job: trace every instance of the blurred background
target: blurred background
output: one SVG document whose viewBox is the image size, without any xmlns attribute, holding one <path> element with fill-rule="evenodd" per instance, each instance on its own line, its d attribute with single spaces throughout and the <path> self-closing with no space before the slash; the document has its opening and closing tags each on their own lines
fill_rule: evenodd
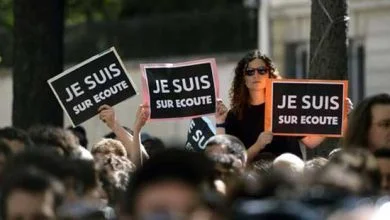
<svg viewBox="0 0 390 220">
<path fill-rule="evenodd" d="M 140 0 L 64 0 L 63 64 L 65 69 L 113 46 L 115 47 L 124 62 L 130 76 L 141 91 L 140 63 L 175 62 L 206 58 L 216 58 L 220 83 L 220 97 L 228 104 L 228 92 L 236 63 L 248 50 L 259 48 L 270 55 L 284 78 L 311 78 L 309 71 L 311 0 L 270 0 L 266 1 L 248 0 L 199 0 L 195 1 L 181 0 L 166 0 L 162 1 Z M 390 93 L 390 0 L 348 0 L 349 27 L 348 32 L 348 65 L 349 95 L 355 103 L 365 96 L 381 92 Z M 14 31 L 14 0 L 0 0 L 0 126 L 12 125 L 13 97 Z M 144 129 L 148 133 L 161 138 L 168 143 L 174 140 L 185 142 L 190 120 L 149 122 Z M 143 102 L 140 94 L 114 107 L 119 119 L 125 126 L 132 127 L 137 106 Z M 87 129 L 89 141 L 93 143 L 109 131 L 96 117 L 82 124 Z M 46 7 L 45 1 L 34 1 L 34 7 Z M 64 126 L 70 125 L 68 119 L 64 116 Z"/>
</svg>

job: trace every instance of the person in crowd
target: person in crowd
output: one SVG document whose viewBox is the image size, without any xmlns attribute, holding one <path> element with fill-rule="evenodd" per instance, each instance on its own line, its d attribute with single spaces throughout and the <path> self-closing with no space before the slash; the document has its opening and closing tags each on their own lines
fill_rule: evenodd
<svg viewBox="0 0 390 220">
<path fill-rule="evenodd" d="M 77 138 L 68 130 L 59 127 L 39 125 L 37 125 L 28 129 L 28 133 L 33 142 L 35 146 L 42 148 L 41 150 L 58 152 L 57 153 L 66 157 L 73 157 L 76 153 L 78 151 L 79 145 Z"/>
<path fill-rule="evenodd" d="M 35 147 L 35 148 L 16 154 L 8 160 L 4 169 L 4 173 L 11 173 L 13 170 L 22 169 L 26 167 L 33 167 L 43 171 L 55 177 L 60 180 L 63 180 L 65 177 L 65 167 L 67 158 L 63 157 L 59 155 L 54 151 L 49 151 L 41 150 L 45 147 Z"/>
<path fill-rule="evenodd" d="M 248 150 L 248 162 L 254 161 L 259 152 L 270 152 L 278 156 L 284 153 L 291 153 L 302 157 L 298 140 L 308 147 L 313 148 L 319 145 L 325 139 L 320 136 L 308 136 L 303 138 L 283 136 L 273 136 L 271 132 L 264 131 L 265 99 L 265 95 L 266 83 L 270 78 L 274 79 L 281 78 L 273 62 L 269 57 L 257 50 L 248 53 L 239 61 L 235 69 L 235 73 L 230 92 L 230 98 L 231 108 L 229 111 L 221 101 L 217 102 L 216 122 L 217 134 L 229 134 L 238 137 L 245 145 Z"/>
<path fill-rule="evenodd" d="M 78 139 L 79 144 L 86 149 L 88 149 L 88 141 L 86 131 L 84 127 L 82 126 L 78 126 L 74 127 L 70 126 L 70 127 L 66 128 L 71 131 Z"/>
<path fill-rule="evenodd" d="M 8 159 L 12 156 L 12 152 L 9 146 L 4 142 L 0 140 L 0 181 L 1 183 L 1 178 L 3 175 L 3 171 L 6 163 Z"/>
<path fill-rule="evenodd" d="M 330 160 L 342 151 L 342 148 L 336 148 L 332 150 L 328 155 L 328 160 Z"/>
<path fill-rule="evenodd" d="M 13 127 L 5 127 L 0 129 L 0 140 L 4 141 L 9 146 L 13 153 L 15 153 L 23 151 L 30 146 L 34 144 L 33 143 L 30 138 L 28 134 L 24 130 Z"/>
<path fill-rule="evenodd" d="M 315 176 L 314 181 L 320 182 L 325 185 L 332 185 L 344 189 L 351 194 L 360 195 L 376 195 L 380 189 L 381 177 L 378 165 L 374 155 L 367 150 L 360 148 L 353 148 L 349 149 L 343 149 L 341 152 L 331 159 L 319 174 Z"/>
<path fill-rule="evenodd" d="M 216 135 L 210 138 L 207 142 L 205 148 L 205 152 L 206 156 L 212 160 L 215 164 L 215 170 L 218 175 L 214 182 L 216 187 L 219 192 L 225 195 L 229 193 L 231 188 L 235 186 L 234 185 L 238 176 L 243 174 L 245 169 L 247 160 L 247 156 L 244 144 L 237 138 L 230 135 L 222 134 L 220 135 Z"/>
<path fill-rule="evenodd" d="M 135 170 L 135 166 L 127 157 L 114 155 L 110 155 L 105 157 L 101 164 L 97 164 L 97 170 L 99 179 L 102 183 L 102 187 L 106 195 L 107 203 L 109 206 L 114 207 L 117 205 L 121 195 L 125 192 L 127 186 L 132 174 Z"/>
<path fill-rule="evenodd" d="M 213 163 L 206 157 L 202 154 L 176 149 L 167 149 L 146 161 L 143 166 L 137 169 L 130 181 L 121 206 L 121 220 L 132 219 L 191 219 L 192 214 L 203 207 L 201 196 L 203 187 L 211 184 L 210 182 L 214 177 Z"/>
<path fill-rule="evenodd" d="M 212 137 L 207 141 L 205 149 L 205 154 L 214 161 L 218 163 L 222 163 L 221 165 L 226 167 L 231 167 L 235 173 L 240 173 L 245 168 L 247 160 L 247 155 L 244 144 L 237 138 L 231 135 L 222 134 L 220 135 L 216 135 Z M 229 161 L 218 160 L 218 157 L 226 154 L 226 158 L 230 158 Z M 230 164 L 224 164 L 224 162 L 228 162 Z"/>
<path fill-rule="evenodd" d="M 150 157 L 151 157 L 157 154 L 165 149 L 166 147 L 163 141 L 159 138 L 151 135 L 145 132 L 144 132 L 142 133 L 141 134 L 141 142 L 149 156 Z"/>
<path fill-rule="evenodd" d="M 95 160 L 95 161 L 104 160 L 106 156 L 113 155 L 119 156 L 122 157 L 128 157 L 127 152 L 121 141 L 116 140 L 114 139 L 101 139 L 101 140 L 92 146 L 91 151 L 92 154 Z"/>
<path fill-rule="evenodd" d="M 137 110 L 133 130 L 133 135 L 132 135 L 124 129 L 116 118 L 115 112 L 113 108 L 107 105 L 102 105 L 98 110 L 100 119 L 110 128 L 115 135 L 118 140 L 121 141 L 127 152 L 128 152 L 128 156 L 131 162 L 133 162 L 137 167 L 141 165 L 143 161 L 143 158 L 149 158 L 148 154 L 142 145 L 140 139 L 140 135 L 142 127 L 144 126 L 149 117 L 149 113 L 145 105 L 140 105 Z"/>
<path fill-rule="evenodd" d="M 321 157 L 316 157 L 312 159 L 305 162 L 304 169 L 304 176 L 309 178 L 314 176 L 317 173 L 321 172 L 328 162 L 328 159 Z"/>
<path fill-rule="evenodd" d="M 98 178 L 95 166 L 95 164 L 91 161 L 79 159 L 68 159 L 64 165 L 64 177 L 62 178 L 65 186 L 66 192 L 66 203 L 80 202 L 93 203 L 98 203 L 101 195 L 99 189 Z"/>
<path fill-rule="evenodd" d="M 5 177 L 1 192 L 1 214 L 3 220 L 28 219 L 33 219 L 52 220 L 56 219 L 57 208 L 62 204 L 64 196 L 64 187 L 62 183 L 47 173 L 31 167 L 26 167 L 28 168 L 14 170 Z"/>
<path fill-rule="evenodd" d="M 253 174 L 258 175 L 268 174 L 272 171 L 273 161 L 274 161 L 276 157 L 274 154 L 265 152 L 266 153 L 260 153 L 257 157 L 256 156 L 257 160 L 251 163 L 248 169 L 254 172 Z"/>
<path fill-rule="evenodd" d="M 300 179 L 303 175 L 304 169 L 305 164 L 302 159 L 293 154 L 289 153 L 284 153 L 279 156 L 273 161 L 273 170 L 276 172 L 285 173 L 283 174 L 288 175 L 294 178 Z"/>
<path fill-rule="evenodd" d="M 374 152 L 374 155 L 377 160 L 381 175 L 381 189 L 383 194 L 385 194 L 390 195 L 390 149 L 388 148 L 380 148 Z"/>
<path fill-rule="evenodd" d="M 352 112 L 349 118 L 349 122 L 344 141 L 344 147 L 361 147 L 366 148 L 373 152 L 378 149 L 383 148 L 390 148 L 390 95 L 383 93 L 381 94 L 377 94 L 366 98 L 360 102 Z"/>
</svg>

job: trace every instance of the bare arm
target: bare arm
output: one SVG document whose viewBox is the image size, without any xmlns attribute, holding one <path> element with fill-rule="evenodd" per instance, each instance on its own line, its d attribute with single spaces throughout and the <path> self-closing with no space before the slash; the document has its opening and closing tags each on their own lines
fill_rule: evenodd
<svg viewBox="0 0 390 220">
<path fill-rule="evenodd" d="M 217 107 L 215 116 L 217 125 L 218 124 L 224 124 L 227 116 L 228 110 L 226 106 L 224 104 L 222 100 L 217 100 Z M 225 134 L 225 127 L 216 127 L 216 134 Z"/>
<path fill-rule="evenodd" d="M 140 105 L 137 110 L 136 117 L 133 128 L 134 135 L 133 142 L 134 144 L 132 149 L 131 150 L 130 154 L 135 156 L 134 157 L 134 161 L 135 159 L 137 161 L 136 166 L 138 165 L 142 165 L 143 163 L 143 159 L 145 156 L 148 160 L 149 156 L 146 150 L 142 144 L 140 138 L 141 130 L 142 128 L 145 124 L 149 117 L 149 112 L 147 108 L 147 106 L 141 105 Z"/>
<path fill-rule="evenodd" d="M 301 139 L 302 143 L 309 148 L 313 149 L 314 148 L 320 145 L 326 138 L 322 136 L 318 135 L 313 135 L 311 136 L 307 136 Z M 349 114 L 351 112 L 353 108 L 353 104 L 349 98 L 347 98 L 344 103 L 347 109 L 347 113 Z M 347 127 L 347 123 L 344 123 L 342 129 L 345 131 Z M 347 118 L 344 118 L 345 122 L 347 121 Z"/>
<path fill-rule="evenodd" d="M 100 118 L 114 133 L 116 137 L 124 146 L 127 152 L 128 156 L 128 157 L 135 165 L 139 164 L 139 155 L 138 157 L 132 152 L 136 151 L 134 149 L 134 140 L 133 136 L 124 129 L 116 118 L 114 109 L 110 106 L 106 105 L 103 105 L 98 109 Z"/>
</svg>

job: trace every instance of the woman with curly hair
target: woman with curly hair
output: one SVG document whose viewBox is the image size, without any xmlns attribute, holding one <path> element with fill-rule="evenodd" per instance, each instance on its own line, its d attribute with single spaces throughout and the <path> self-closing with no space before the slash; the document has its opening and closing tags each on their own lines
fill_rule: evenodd
<svg viewBox="0 0 390 220">
<path fill-rule="evenodd" d="M 248 162 L 252 162 L 259 153 L 268 152 L 278 156 L 284 153 L 292 153 L 302 158 L 299 143 L 300 141 L 310 148 L 317 146 L 325 139 L 319 136 L 301 137 L 273 136 L 271 132 L 264 132 L 265 97 L 266 81 L 271 78 L 277 79 L 281 77 L 271 59 L 257 50 L 249 53 L 239 61 L 235 69 L 235 73 L 230 92 L 230 96 L 231 110 L 227 109 L 221 100 L 217 104 L 216 120 L 217 124 L 217 133 L 222 134 L 226 133 L 238 137 L 245 145 L 248 151 Z"/>
</svg>

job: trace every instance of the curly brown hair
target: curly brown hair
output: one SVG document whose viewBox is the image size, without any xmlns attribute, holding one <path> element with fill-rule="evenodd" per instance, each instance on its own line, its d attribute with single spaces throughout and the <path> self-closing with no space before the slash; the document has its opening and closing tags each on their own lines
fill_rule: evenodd
<svg viewBox="0 0 390 220">
<path fill-rule="evenodd" d="M 266 64 L 269 70 L 270 78 L 281 78 L 274 64 L 270 58 L 264 54 L 262 54 L 259 50 L 255 50 L 248 53 L 240 60 L 235 68 L 235 75 L 229 92 L 229 96 L 231 105 L 231 110 L 236 114 L 237 114 L 239 119 L 242 119 L 243 115 L 243 111 L 245 107 L 249 105 L 250 98 L 248 89 L 245 84 L 244 76 L 244 72 L 248 65 L 251 61 L 257 58 L 263 60 Z"/>
</svg>

